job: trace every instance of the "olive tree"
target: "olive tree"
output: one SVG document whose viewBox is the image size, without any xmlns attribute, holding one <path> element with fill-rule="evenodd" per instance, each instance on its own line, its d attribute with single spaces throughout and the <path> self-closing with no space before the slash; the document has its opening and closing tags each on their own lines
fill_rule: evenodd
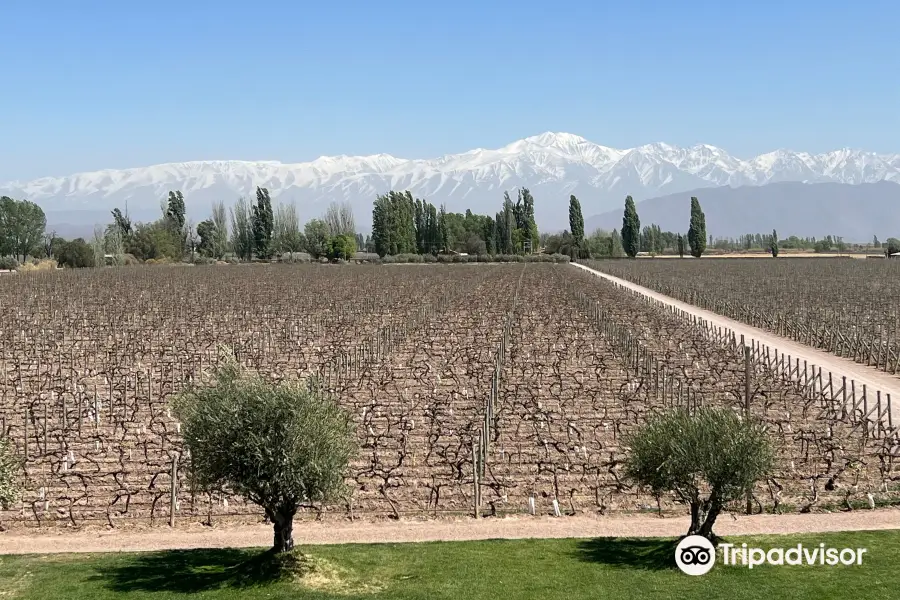
<svg viewBox="0 0 900 600">
<path fill-rule="evenodd" d="M 727 504 L 746 496 L 756 481 L 767 475 L 773 466 L 774 453 L 764 425 L 760 422 L 745 418 L 729 408 L 702 408 L 691 411 L 679 408 L 654 415 L 627 440 L 630 450 L 626 463 L 626 474 L 658 496 L 670 492 L 680 501 L 690 506 L 691 522 L 687 535 L 700 535 L 714 540 L 712 529 L 716 519 Z"/>
<path fill-rule="evenodd" d="M 227 354 L 213 373 L 211 380 L 191 385 L 176 397 L 173 408 L 182 425 L 185 446 L 190 453 L 194 483 L 203 489 L 234 493 L 262 507 L 274 527 L 273 550 L 277 553 L 293 549 L 293 518 L 301 506 L 316 502 L 328 502 L 344 497 L 344 475 L 355 449 L 355 428 L 348 413 L 321 389 L 315 380 L 270 383 L 255 373 L 241 368 L 233 356 Z"/>
</svg>

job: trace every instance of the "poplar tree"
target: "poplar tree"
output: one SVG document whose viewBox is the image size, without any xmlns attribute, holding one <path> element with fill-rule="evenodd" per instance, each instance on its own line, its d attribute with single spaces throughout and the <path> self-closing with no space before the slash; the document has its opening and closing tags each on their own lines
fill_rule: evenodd
<svg viewBox="0 0 900 600">
<path fill-rule="evenodd" d="M 584 221 L 581 206 L 579 201 L 574 195 L 570 195 L 569 216 L 570 231 L 575 245 L 579 250 L 579 257 L 581 256 L 584 245 Z"/>
<path fill-rule="evenodd" d="M 705 216 L 696 197 L 691 197 L 690 224 L 688 234 L 688 242 L 690 247 L 691 255 L 696 258 L 700 258 L 706 249 L 706 233 Z"/>
<path fill-rule="evenodd" d="M 270 258 L 272 255 L 272 241 L 274 230 L 274 216 L 269 191 L 265 188 L 257 187 L 256 196 L 256 203 L 252 208 L 252 225 L 254 248 L 258 257 L 263 258 Z"/>
<path fill-rule="evenodd" d="M 640 237 L 640 220 L 632 197 L 630 195 L 626 197 L 621 235 L 622 245 L 627 257 L 634 258 L 639 251 Z"/>
</svg>

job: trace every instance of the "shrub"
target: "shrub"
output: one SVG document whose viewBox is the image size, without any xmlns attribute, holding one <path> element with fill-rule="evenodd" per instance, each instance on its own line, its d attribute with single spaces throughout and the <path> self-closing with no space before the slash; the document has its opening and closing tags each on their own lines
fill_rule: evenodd
<svg viewBox="0 0 900 600">
<path fill-rule="evenodd" d="M 46 259 L 44 260 L 34 260 L 28 263 L 21 265 L 18 269 L 19 271 L 24 272 L 52 271 L 57 269 L 57 261 L 50 259 Z"/>
<path fill-rule="evenodd" d="M 17 259 L 13 257 L 5 256 L 0 256 L 0 270 L 15 270 L 19 268 L 19 263 Z"/>
<path fill-rule="evenodd" d="M 92 247 L 81 238 L 77 238 L 64 244 L 60 249 L 57 258 L 60 266 L 71 268 L 87 268 L 95 266 L 95 259 Z"/>
<path fill-rule="evenodd" d="M 5 437 L 0 437 L 0 505 L 5 511 L 18 497 L 18 492 L 17 477 L 19 466 L 19 462 L 13 453 L 11 445 Z"/>
<path fill-rule="evenodd" d="M 676 409 L 654 416 L 625 442 L 631 447 L 626 463 L 626 474 L 641 485 L 649 487 L 656 496 L 671 491 L 680 501 L 690 505 L 691 523 L 687 535 L 701 535 L 712 540 L 714 522 L 725 506 L 747 494 L 755 482 L 769 473 L 773 465 L 774 454 L 763 424 L 754 420 L 743 420 L 734 410 L 722 408 L 700 408 L 692 413 L 685 409 Z"/>
<path fill-rule="evenodd" d="M 303 263 L 309 263 L 313 261 L 311 255 L 305 252 L 287 252 L 280 255 L 279 262 L 288 264 Z"/>
<path fill-rule="evenodd" d="M 328 242 L 328 257 L 332 259 L 339 259 L 348 260 L 352 258 L 356 251 L 356 239 L 354 235 L 343 234 L 331 237 Z"/>
<path fill-rule="evenodd" d="M 167 257 L 162 257 L 160 258 L 150 258 L 145 260 L 144 264 L 149 265 L 167 265 L 172 264 L 172 260 Z"/>
<path fill-rule="evenodd" d="M 198 254 L 193 257 L 193 264 L 201 266 L 210 265 L 214 265 L 218 263 L 215 258 L 204 256 Z"/>
<path fill-rule="evenodd" d="M 293 519 L 300 505 L 336 500 L 345 491 L 344 475 L 355 449 L 355 427 L 348 413 L 321 389 L 316 381 L 268 383 L 256 374 L 244 371 L 231 354 L 227 354 L 213 374 L 213 380 L 207 385 L 193 384 L 175 398 L 174 411 L 183 424 L 184 444 L 190 452 L 195 481 L 203 489 L 233 492 L 262 507 L 274 527 L 273 551 L 283 552 L 293 549 Z"/>
</svg>

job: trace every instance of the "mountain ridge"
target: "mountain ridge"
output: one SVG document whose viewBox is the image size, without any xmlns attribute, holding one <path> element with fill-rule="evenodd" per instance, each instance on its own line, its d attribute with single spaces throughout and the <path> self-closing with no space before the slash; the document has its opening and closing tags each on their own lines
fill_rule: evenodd
<svg viewBox="0 0 900 600">
<path fill-rule="evenodd" d="M 190 216 L 203 219 L 215 199 L 230 204 L 240 196 L 252 196 L 256 186 L 267 187 L 275 200 L 296 202 L 305 218 L 317 216 L 331 200 L 350 201 L 359 222 L 365 226 L 371 216 L 371 204 L 376 194 L 400 188 L 454 211 L 468 209 L 492 214 L 498 210 L 504 192 L 527 186 L 536 198 L 536 217 L 549 228 L 565 225 L 568 196 L 573 193 L 581 200 L 585 215 L 598 214 L 619 205 L 626 194 L 639 200 L 710 187 L 759 186 L 783 181 L 856 184 L 883 181 L 900 182 L 900 154 L 882 154 L 847 148 L 816 154 L 779 149 L 747 159 L 736 158 L 721 148 L 705 143 L 683 148 L 660 141 L 623 150 L 601 145 L 574 134 L 546 132 L 493 149 L 479 148 L 429 159 L 406 159 L 383 153 L 364 156 L 323 156 L 307 162 L 220 160 L 177 162 L 125 169 L 109 169 L 22 181 L 0 183 L 0 194 L 35 201 L 48 212 L 100 212 L 127 205 L 139 214 L 156 210 L 170 188 L 184 191 Z"/>
<path fill-rule="evenodd" d="M 706 188 L 649 199 L 635 204 L 642 225 L 657 224 L 665 231 L 686 232 L 689 225 L 689 199 L 692 194 L 699 197 L 705 214 L 707 233 L 716 237 L 736 237 L 749 233 L 767 233 L 776 228 L 781 238 L 791 236 L 808 237 L 841 236 L 846 242 L 869 243 L 875 235 L 881 240 L 900 236 L 900 184 L 888 181 L 858 184 L 782 182 L 756 186 Z M 622 225 L 622 208 L 585 218 L 585 232 L 590 233 L 597 229 L 620 229 Z"/>
</svg>

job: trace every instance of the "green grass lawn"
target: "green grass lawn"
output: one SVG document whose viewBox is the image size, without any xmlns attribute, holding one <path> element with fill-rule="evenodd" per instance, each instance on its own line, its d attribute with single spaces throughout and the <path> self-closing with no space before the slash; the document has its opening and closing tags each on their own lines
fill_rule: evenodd
<svg viewBox="0 0 900 600">
<path fill-rule="evenodd" d="M 120 554 L 0 556 L 0 598 L 53 600 L 165 598 L 228 599 L 346 598 L 549 599 L 712 599 L 716 598 L 816 600 L 835 598 L 900 598 L 900 531 L 827 534 L 729 538 L 727 542 L 746 543 L 764 548 L 795 546 L 799 542 L 812 548 L 822 542 L 834 547 L 868 548 L 862 566 L 732 567 L 717 565 L 708 575 L 693 577 L 682 574 L 673 563 L 673 540 L 606 539 L 580 540 L 573 539 L 318 546 L 305 548 L 316 569 L 300 580 L 272 580 L 265 566 L 272 563 L 262 550 L 202 550 Z"/>
</svg>

